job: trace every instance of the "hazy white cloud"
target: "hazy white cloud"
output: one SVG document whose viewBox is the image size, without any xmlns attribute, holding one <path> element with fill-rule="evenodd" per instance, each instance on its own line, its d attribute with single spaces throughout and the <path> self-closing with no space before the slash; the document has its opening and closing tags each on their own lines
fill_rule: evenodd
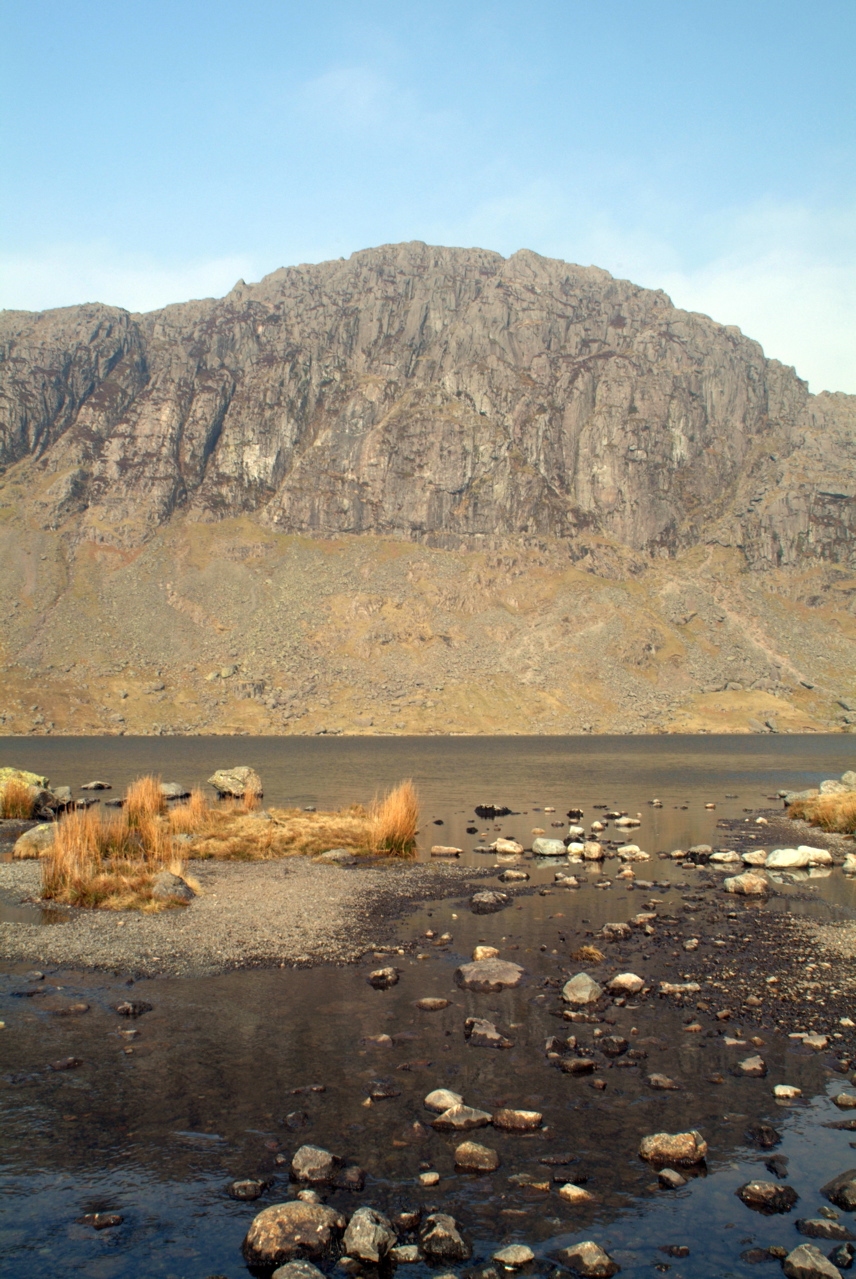
<svg viewBox="0 0 856 1279">
<path fill-rule="evenodd" d="M 123 254 L 108 244 L 89 243 L 61 245 L 26 254 L 0 254 L 0 306 L 7 309 L 38 310 L 94 301 L 122 307 L 132 311 L 146 311 L 189 299 L 223 295 L 241 278 L 251 279 L 255 269 L 249 256 L 235 255 L 199 261 L 168 263 L 147 256 Z"/>
</svg>

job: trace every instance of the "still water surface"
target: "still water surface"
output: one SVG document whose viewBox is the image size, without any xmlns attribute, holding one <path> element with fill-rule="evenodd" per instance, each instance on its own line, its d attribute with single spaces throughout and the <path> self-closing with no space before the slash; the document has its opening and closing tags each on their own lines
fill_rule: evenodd
<svg viewBox="0 0 856 1279">
<path fill-rule="evenodd" d="M 577 971 L 567 952 L 585 939 L 585 928 L 638 911 L 644 894 L 596 890 L 589 882 L 577 893 L 526 896 L 498 916 L 474 917 L 461 899 L 427 905 L 399 925 L 402 945 L 429 930 L 452 933 L 452 943 L 396 957 L 402 980 L 388 992 L 373 991 L 365 980 L 375 958 L 353 967 L 230 973 L 222 977 L 125 983 L 125 975 L 48 972 L 46 996 L 20 997 L 33 986 L 13 964 L 0 973 L 0 1149 L 4 1195 L 0 1240 L 3 1274 L 175 1279 L 246 1276 L 238 1246 L 256 1210 L 289 1196 L 286 1168 L 275 1161 L 310 1140 L 361 1164 L 369 1175 L 364 1193 L 329 1197 L 344 1210 L 366 1202 L 388 1211 L 412 1204 L 454 1212 L 474 1244 L 473 1265 L 484 1264 L 499 1244 L 525 1241 L 537 1251 L 534 1273 L 550 1274 L 552 1252 L 576 1239 L 595 1238 L 634 1276 L 668 1265 L 673 1279 L 760 1273 L 741 1253 L 752 1247 L 801 1243 L 794 1220 L 819 1213 L 819 1185 L 855 1163 L 854 1134 L 820 1126 L 843 1115 L 828 1099 L 845 1082 L 796 1042 L 765 1031 L 766 1079 L 735 1078 L 731 1070 L 754 1047 L 727 1047 L 721 1035 L 686 1035 L 687 1012 L 658 999 L 616 1011 L 610 1033 L 624 1035 L 648 1055 L 639 1069 L 611 1068 L 604 1093 L 549 1066 L 543 1048 L 549 1035 L 577 1033 L 581 1048 L 592 1044 L 593 1028 L 561 1021 L 556 991 L 541 984 L 561 967 Z M 267 802 L 343 806 L 412 775 L 420 790 L 426 818 L 423 856 L 432 842 L 459 843 L 475 865 L 485 866 L 466 831 L 476 803 L 507 804 L 521 815 L 501 822 L 503 833 L 524 835 L 575 805 L 611 804 L 643 815 L 638 841 L 651 852 L 714 838 L 717 819 L 767 806 L 778 789 L 805 787 L 854 765 L 847 738 L 656 738 L 644 739 L 37 739 L 0 742 L 0 763 L 17 763 L 74 786 L 98 776 L 120 788 L 144 770 L 193 785 L 219 766 L 250 762 L 264 777 Z M 546 1130 L 523 1137 L 482 1129 L 471 1136 L 498 1151 L 503 1164 L 495 1175 L 475 1177 L 454 1172 L 454 1138 L 432 1132 L 422 1097 L 442 1085 L 489 1111 L 502 1104 L 541 1110 Z M 711 1145 L 707 1172 L 676 1194 L 663 1192 L 635 1152 L 643 1133 L 698 1127 Z M 761 1120 L 775 1124 L 799 1205 L 786 1217 L 762 1217 L 741 1205 L 733 1190 L 751 1177 L 774 1179 L 743 1133 Z M 496 945 L 528 972 L 520 989 L 489 995 L 458 991 L 453 971 L 480 939 Z M 555 1171 L 539 1159 L 566 1154 L 562 1177 L 587 1184 L 597 1202 L 583 1211 L 509 1179 L 524 1174 L 548 1182 Z M 504 1052 L 469 1047 L 462 1036 L 463 1019 L 471 1015 L 491 1017 L 515 1044 Z M 659 890 L 662 912 L 681 909 L 688 874 L 660 861 L 650 871 L 675 885 Z M 838 872 L 818 884 L 818 909 L 851 912 L 846 883 Z M 155 1006 L 135 1023 L 139 1038 L 123 1039 L 113 1005 L 130 996 Z M 270 1190 L 255 1204 L 235 1203 L 225 1192 L 232 1178 L 272 1178 Z M 99 1234 L 76 1221 L 84 1212 L 121 1212 L 123 1225 Z M 771 1095 L 779 1081 L 802 1087 L 804 1103 L 782 1108 Z M 680 1092 L 651 1092 L 644 1077 L 655 1070 L 680 1081 Z M 449 998 L 450 1008 L 428 1015 L 413 1006 L 425 994 Z M 365 1105 L 375 1080 L 390 1080 L 400 1095 Z M 72 997 L 86 1001 L 91 1010 L 80 1018 L 51 1012 Z M 441 1172 L 440 1186 L 425 1191 L 416 1184 L 421 1164 Z M 551 885 L 553 867 L 531 868 L 535 887 Z M 47 1064 L 74 1055 L 85 1064 L 55 1073 Z M 660 1248 L 688 1244 L 690 1257 L 671 1260 Z M 656 956 L 633 960 L 653 980 Z M 400 1273 L 423 1279 L 431 1272 L 419 1264 Z M 384 1034 L 393 1044 L 378 1048 L 368 1038 Z M 324 1093 L 293 1092 L 320 1082 Z"/>
</svg>

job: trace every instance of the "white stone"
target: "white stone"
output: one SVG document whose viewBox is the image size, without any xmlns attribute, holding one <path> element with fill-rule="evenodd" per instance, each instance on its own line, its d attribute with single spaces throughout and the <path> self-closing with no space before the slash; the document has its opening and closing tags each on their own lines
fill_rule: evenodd
<svg viewBox="0 0 856 1279">
<path fill-rule="evenodd" d="M 571 1005 L 579 1007 L 596 1002 L 603 994 L 602 989 L 587 973 L 581 972 L 565 983 L 562 993 L 564 1000 Z"/>
</svg>

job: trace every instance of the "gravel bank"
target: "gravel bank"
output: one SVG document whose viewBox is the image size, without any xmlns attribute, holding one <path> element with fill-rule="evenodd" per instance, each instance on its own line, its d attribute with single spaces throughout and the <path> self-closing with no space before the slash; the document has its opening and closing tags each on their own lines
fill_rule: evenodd
<svg viewBox="0 0 856 1279">
<path fill-rule="evenodd" d="M 383 944 L 393 920 L 415 902 L 465 892 L 469 882 L 480 878 L 479 872 L 455 866 L 397 862 L 345 868 L 320 864 L 302 856 L 279 861 L 191 863 L 190 869 L 204 891 L 190 906 L 152 914 L 69 909 L 65 921 L 49 926 L 39 923 L 9 922 L 0 924 L 0 959 L 46 965 L 128 972 L 139 976 L 209 974 L 240 967 L 304 964 L 315 962 L 352 962 L 373 946 Z M 8 905 L 19 905 L 38 896 L 40 875 L 38 862 L 0 863 L 0 895 Z"/>
</svg>

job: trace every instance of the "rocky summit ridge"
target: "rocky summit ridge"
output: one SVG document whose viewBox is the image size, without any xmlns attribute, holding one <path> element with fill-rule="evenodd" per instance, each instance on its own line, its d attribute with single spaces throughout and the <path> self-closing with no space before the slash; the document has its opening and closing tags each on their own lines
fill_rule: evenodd
<svg viewBox="0 0 856 1279">
<path fill-rule="evenodd" d="M 241 282 L 224 298 L 189 302 L 140 316 L 99 304 L 0 316 L 0 722 L 9 731 L 544 731 L 690 729 L 848 728 L 856 685 L 856 396 L 818 394 L 738 330 L 674 308 L 665 294 L 527 251 L 512 256 L 412 243 L 367 250 L 338 261 L 280 269 L 253 286 Z"/>
</svg>

